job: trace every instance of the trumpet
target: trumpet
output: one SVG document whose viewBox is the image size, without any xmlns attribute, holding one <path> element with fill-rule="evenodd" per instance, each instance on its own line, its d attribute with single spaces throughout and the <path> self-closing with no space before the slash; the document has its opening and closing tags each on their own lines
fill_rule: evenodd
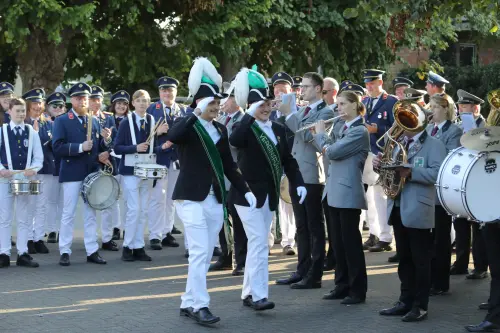
<svg viewBox="0 0 500 333">
<path fill-rule="evenodd" d="M 314 127 L 318 123 L 316 122 L 304 126 L 298 129 L 295 133 L 299 133 L 310 129 Z M 337 119 L 343 116 L 341 115 L 334 117 L 324 121 L 325 124 L 328 124 L 333 122 Z"/>
</svg>

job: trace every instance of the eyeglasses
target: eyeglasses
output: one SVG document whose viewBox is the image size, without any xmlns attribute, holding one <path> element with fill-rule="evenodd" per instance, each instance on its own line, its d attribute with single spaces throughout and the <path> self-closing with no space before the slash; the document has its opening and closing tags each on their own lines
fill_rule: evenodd
<svg viewBox="0 0 500 333">
<path fill-rule="evenodd" d="M 55 109 L 56 108 L 62 108 L 60 109 L 64 108 L 64 105 L 60 104 L 55 104 L 57 105 L 52 104 L 51 107 Z"/>
<path fill-rule="evenodd" d="M 314 87 L 317 85 L 302 85 L 303 90 L 304 89 L 308 89 L 310 87 Z"/>
<path fill-rule="evenodd" d="M 323 96 L 324 95 L 328 93 L 330 91 L 336 90 L 334 89 L 327 89 L 329 90 L 325 89 L 323 90 L 322 91 Z"/>
</svg>

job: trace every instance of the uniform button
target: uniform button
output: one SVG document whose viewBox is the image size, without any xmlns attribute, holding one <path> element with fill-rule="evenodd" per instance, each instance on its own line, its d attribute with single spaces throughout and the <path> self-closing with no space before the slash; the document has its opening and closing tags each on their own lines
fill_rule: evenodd
<svg viewBox="0 0 500 333">
<path fill-rule="evenodd" d="M 67 160 L 67 163 L 69 163 L 69 160 Z"/>
<path fill-rule="evenodd" d="M 296 152 L 293 152 L 294 155 L 296 155 Z"/>
</svg>

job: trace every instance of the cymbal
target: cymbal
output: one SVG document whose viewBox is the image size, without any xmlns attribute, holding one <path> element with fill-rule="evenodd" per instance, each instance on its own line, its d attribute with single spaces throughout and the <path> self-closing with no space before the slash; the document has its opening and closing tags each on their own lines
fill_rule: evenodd
<svg viewBox="0 0 500 333">
<path fill-rule="evenodd" d="M 479 128 L 473 129 L 462 135 L 460 141 L 463 146 L 468 149 L 480 151 L 500 151 L 500 127 L 496 127 L 492 126 L 492 127 Z"/>
</svg>

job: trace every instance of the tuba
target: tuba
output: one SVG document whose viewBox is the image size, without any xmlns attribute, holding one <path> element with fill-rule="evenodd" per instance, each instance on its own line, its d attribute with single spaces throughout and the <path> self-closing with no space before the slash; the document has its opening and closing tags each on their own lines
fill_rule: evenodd
<svg viewBox="0 0 500 333">
<path fill-rule="evenodd" d="M 379 175 L 378 183 L 383 187 L 384 192 L 389 198 L 394 199 L 401 191 L 405 182 L 405 178 L 399 176 L 394 167 L 408 163 L 407 152 L 404 145 L 400 141 L 405 132 L 410 132 L 417 133 L 422 131 L 427 126 L 427 118 L 420 106 L 413 101 L 409 100 L 399 100 L 394 106 L 392 111 L 394 116 L 395 121 L 393 125 L 382 137 L 377 140 L 376 144 L 382 150 L 382 155 L 378 171 Z M 387 138 L 383 147 L 379 143 L 383 138 Z"/>
<path fill-rule="evenodd" d="M 490 105 L 490 111 L 486 121 L 487 126 L 500 126 L 500 89 L 495 90 L 491 91 L 488 94 L 487 99 Z"/>
</svg>

